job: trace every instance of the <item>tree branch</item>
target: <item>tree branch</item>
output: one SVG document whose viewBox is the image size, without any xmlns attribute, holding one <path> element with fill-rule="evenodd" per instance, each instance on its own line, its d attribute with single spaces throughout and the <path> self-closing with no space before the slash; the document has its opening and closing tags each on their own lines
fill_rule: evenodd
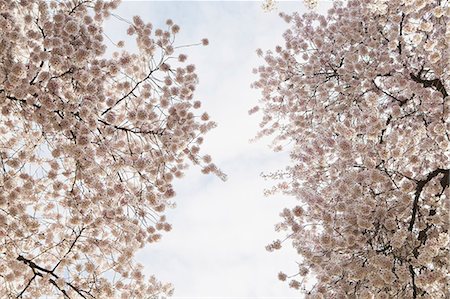
<svg viewBox="0 0 450 299">
<path fill-rule="evenodd" d="M 417 287 L 415 283 L 415 272 L 412 265 L 409 265 L 409 269 L 411 276 L 412 283 L 413 289 L 413 299 L 417 298 Z"/>
<path fill-rule="evenodd" d="M 102 112 L 101 115 L 102 116 L 111 110 L 116 106 L 122 101 L 132 94 L 135 91 L 138 86 L 148 79 L 149 79 L 153 72 L 154 72 L 159 69 L 157 68 L 155 69 L 150 71 L 148 75 L 143 79 L 135 84 L 135 86 L 125 95 L 116 101 L 113 105 Z"/>
<path fill-rule="evenodd" d="M 18 261 L 22 261 L 22 262 L 30 267 L 35 275 L 35 276 L 39 276 L 41 277 L 45 276 L 41 273 L 37 271 L 39 271 L 50 274 L 52 276 L 56 279 L 60 277 L 57 275 L 51 270 L 46 269 L 38 265 L 32 261 L 28 259 L 27 259 L 21 255 L 20 254 L 17 258 Z M 52 284 L 63 294 L 65 298 L 70 298 L 65 290 L 63 289 L 59 286 L 58 285 L 54 279 L 50 278 L 49 281 Z M 87 297 L 82 294 L 82 290 L 80 290 L 69 282 L 65 281 L 65 285 L 66 284 L 81 296 L 81 297 L 87 299 L 85 298 Z M 21 295 L 19 296 L 22 296 L 22 292 Z"/>
<path fill-rule="evenodd" d="M 29 280 L 27 284 L 24 288 L 19 294 L 16 298 L 21 298 L 25 292 L 34 280 L 38 275 L 35 271 L 33 277 Z"/>
<path fill-rule="evenodd" d="M 426 184 L 432 180 L 435 177 L 440 174 L 444 174 L 444 176 L 441 180 L 440 183 L 443 189 L 447 188 L 449 185 L 449 176 L 450 170 L 448 169 L 437 169 L 428 174 L 428 175 L 425 179 L 417 182 L 415 197 L 413 203 L 412 211 L 412 215 L 409 226 L 408 230 L 412 232 L 414 225 L 416 216 L 419 206 L 418 204 L 421 193 Z"/>
<path fill-rule="evenodd" d="M 56 270 L 56 269 L 60 264 L 65 257 L 69 254 L 75 245 L 75 244 L 85 229 L 86 228 L 82 228 L 79 233 L 79 234 L 76 235 L 76 237 L 72 243 L 68 250 L 60 260 L 54 267 L 52 270 L 52 272 Z"/>
<path fill-rule="evenodd" d="M 402 18 L 399 25 L 399 35 L 398 48 L 397 46 L 398 50 L 400 56 L 402 53 L 402 47 L 401 40 L 403 33 L 403 24 L 405 17 L 405 13 L 402 13 Z"/>
<path fill-rule="evenodd" d="M 145 131 L 146 130 L 140 130 L 132 129 L 124 127 L 111 124 L 101 119 L 98 119 L 99 122 L 104 124 L 105 125 L 114 127 L 115 129 L 136 134 L 149 134 L 159 136 L 163 136 L 163 131 L 158 132 L 158 131 L 149 130 Z"/>
<path fill-rule="evenodd" d="M 425 88 L 432 87 L 436 88 L 436 90 L 440 92 L 443 96 L 445 99 L 448 95 L 448 94 L 442 81 L 438 78 L 430 80 L 422 79 L 420 76 L 422 72 L 421 70 L 417 76 L 412 73 L 410 73 L 410 78 L 411 76 L 412 80 L 423 85 Z"/>
</svg>

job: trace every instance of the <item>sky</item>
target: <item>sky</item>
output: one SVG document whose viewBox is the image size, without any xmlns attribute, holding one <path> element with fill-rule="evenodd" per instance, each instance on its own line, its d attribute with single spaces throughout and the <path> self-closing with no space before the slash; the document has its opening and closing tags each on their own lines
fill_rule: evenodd
<svg viewBox="0 0 450 299">
<path fill-rule="evenodd" d="M 282 250 L 270 253 L 265 250 L 266 245 L 279 238 L 284 238 L 284 234 L 274 232 L 274 226 L 281 220 L 279 214 L 283 208 L 295 205 L 295 199 L 279 195 L 265 198 L 263 191 L 274 183 L 264 180 L 259 174 L 284 168 L 289 161 L 286 154 L 273 153 L 268 146 L 269 139 L 249 142 L 257 133 L 260 115 L 248 116 L 248 110 L 256 105 L 260 96 L 259 91 L 250 88 L 250 84 L 257 79 L 251 70 L 264 63 L 256 54 L 256 49 L 270 50 L 283 43 L 282 34 L 289 26 L 278 16 L 279 12 L 307 11 L 301 1 L 279 2 L 277 11 L 265 12 L 261 9 L 261 2 L 220 1 L 124 1 L 115 13 L 126 19 L 130 19 L 135 15 L 140 15 L 145 22 L 151 21 L 157 28 L 163 26 L 166 19 L 170 18 L 181 27 L 177 44 L 190 44 L 199 42 L 203 38 L 208 38 L 211 45 L 186 48 L 183 52 L 188 55 L 189 63 L 195 64 L 200 81 L 195 98 L 202 101 L 204 109 L 219 126 L 207 134 L 201 152 L 210 154 L 215 162 L 229 177 L 225 183 L 215 176 L 202 174 L 198 167 L 191 167 L 183 179 L 176 181 L 174 185 L 177 207 L 167 213 L 168 220 L 173 226 L 172 231 L 164 234 L 160 243 L 150 244 L 137 253 L 137 261 L 143 264 L 147 275 L 154 275 L 162 281 L 174 283 L 175 289 L 174 298 L 302 298 L 298 293 L 276 278 L 280 270 L 289 274 L 295 274 L 297 255 L 287 242 Z M 126 25 L 113 18 L 106 24 L 105 32 L 115 42 L 126 38 Z M 330 3 L 320 1 L 318 11 L 323 11 Z"/>
</svg>

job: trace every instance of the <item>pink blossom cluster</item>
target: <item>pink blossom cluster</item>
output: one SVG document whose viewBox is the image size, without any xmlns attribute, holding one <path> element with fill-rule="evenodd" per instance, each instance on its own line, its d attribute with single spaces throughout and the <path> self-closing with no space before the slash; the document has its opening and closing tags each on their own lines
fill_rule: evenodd
<svg viewBox="0 0 450 299">
<path fill-rule="evenodd" d="M 134 53 L 123 51 L 114 53 L 113 58 L 105 58 L 106 47 L 102 25 L 105 18 L 115 16 L 111 11 L 119 5 L 118 1 L 87 0 L 59 1 L 0 0 L 0 282 L 0 297 L 40 298 L 44 296 L 55 296 L 69 298 L 143 298 L 172 293 L 172 286 L 144 276 L 142 266 L 133 262 L 134 253 L 147 243 L 156 242 L 171 228 L 164 215 L 166 208 L 174 206 L 173 179 L 183 177 L 189 161 L 200 166 L 204 172 L 224 176 L 208 155 L 200 156 L 200 147 L 204 134 L 215 126 L 206 113 L 200 111 L 200 102 L 193 99 L 198 80 L 194 65 L 186 63 L 188 57 L 175 48 L 174 40 L 181 28 L 168 19 L 165 28 L 155 28 L 137 16 L 130 21 L 127 33 L 135 38 L 139 50 Z M 208 45 L 208 39 L 203 39 L 200 44 Z M 117 47 L 123 47 L 125 42 L 118 42 Z"/>
<path fill-rule="evenodd" d="M 278 278 L 313 298 L 449 298 L 449 225 L 450 191 L 449 186 L 450 72 L 449 63 L 450 11 L 448 1 L 389 1 L 349 0 L 345 5 L 336 0 L 326 17 L 311 11 L 303 16 L 280 14 L 292 26 L 284 34 L 285 43 L 271 51 L 257 51 L 266 63 L 253 71 L 260 77 L 252 86 L 262 91 L 259 107 L 252 108 L 251 112 L 262 112 L 261 129 L 257 137 L 272 135 L 274 150 L 288 150 L 292 161 L 285 171 L 289 174 L 281 177 L 276 173 L 272 177 L 282 181 L 267 193 L 279 191 L 297 198 L 299 205 L 281 212 L 282 222 L 276 226 L 277 230 L 289 232 L 285 240 L 278 240 L 266 247 L 270 251 L 281 248 L 287 239 L 298 252 L 298 272 L 291 275 L 280 272 Z"/>
</svg>

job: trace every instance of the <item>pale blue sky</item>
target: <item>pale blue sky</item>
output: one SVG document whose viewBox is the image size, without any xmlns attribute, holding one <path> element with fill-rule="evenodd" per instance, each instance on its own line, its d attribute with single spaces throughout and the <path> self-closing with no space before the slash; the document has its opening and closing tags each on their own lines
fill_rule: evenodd
<svg viewBox="0 0 450 299">
<path fill-rule="evenodd" d="M 277 11 L 266 13 L 261 9 L 261 2 L 133 1 L 121 3 L 116 13 L 122 17 L 129 19 L 138 14 L 146 21 L 151 21 L 155 27 L 163 26 L 166 19 L 170 18 L 182 28 L 177 38 L 179 44 L 189 44 L 198 42 L 205 37 L 211 42 L 208 47 L 197 46 L 186 50 L 189 62 L 196 65 L 200 81 L 195 98 L 203 100 L 203 107 L 218 124 L 217 128 L 206 135 L 202 153 L 210 153 L 218 165 L 228 176 L 228 181 L 223 182 L 216 177 L 203 175 L 198 168 L 192 166 L 184 178 L 175 183 L 177 208 L 168 212 L 168 221 L 173 224 L 173 231 L 165 234 L 160 243 L 149 245 L 138 253 L 137 260 L 145 265 L 145 274 L 154 274 L 163 281 L 171 281 L 175 286 L 175 298 L 300 298 L 299 294 L 277 279 L 277 274 L 281 269 L 291 274 L 296 272 L 296 254 L 289 246 L 275 253 L 265 252 L 265 246 L 273 240 L 285 236 L 274 232 L 274 226 L 280 219 L 278 215 L 284 206 L 291 206 L 296 202 L 291 198 L 279 196 L 265 198 L 262 191 L 271 185 L 259 176 L 261 172 L 283 168 L 288 161 L 287 157 L 270 151 L 267 139 L 256 143 L 248 143 L 258 130 L 258 116 L 249 116 L 247 111 L 257 103 L 259 92 L 250 88 L 250 83 L 256 79 L 251 70 L 264 62 L 255 53 L 256 48 L 271 49 L 282 42 L 282 34 L 289 26 L 278 16 L 278 12 L 306 11 L 301 1 L 279 2 Z M 106 32 L 115 41 L 125 39 L 126 25 L 112 19 L 106 24 Z"/>
</svg>

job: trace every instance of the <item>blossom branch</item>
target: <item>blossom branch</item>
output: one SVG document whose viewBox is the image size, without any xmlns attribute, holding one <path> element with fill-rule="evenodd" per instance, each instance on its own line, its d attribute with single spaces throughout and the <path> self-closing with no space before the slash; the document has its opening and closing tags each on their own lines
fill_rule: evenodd
<svg viewBox="0 0 450 299">
<path fill-rule="evenodd" d="M 417 212 L 419 208 L 419 199 L 422 191 L 426 184 L 432 180 L 435 177 L 440 174 L 444 174 L 443 178 L 441 179 L 440 183 L 443 189 L 447 188 L 449 185 L 449 176 L 450 170 L 448 169 L 437 169 L 429 173 L 427 177 L 423 180 L 418 181 L 416 187 L 415 195 L 412 208 L 411 218 L 408 229 L 410 231 L 412 231 L 414 226 L 415 221 Z"/>
</svg>

